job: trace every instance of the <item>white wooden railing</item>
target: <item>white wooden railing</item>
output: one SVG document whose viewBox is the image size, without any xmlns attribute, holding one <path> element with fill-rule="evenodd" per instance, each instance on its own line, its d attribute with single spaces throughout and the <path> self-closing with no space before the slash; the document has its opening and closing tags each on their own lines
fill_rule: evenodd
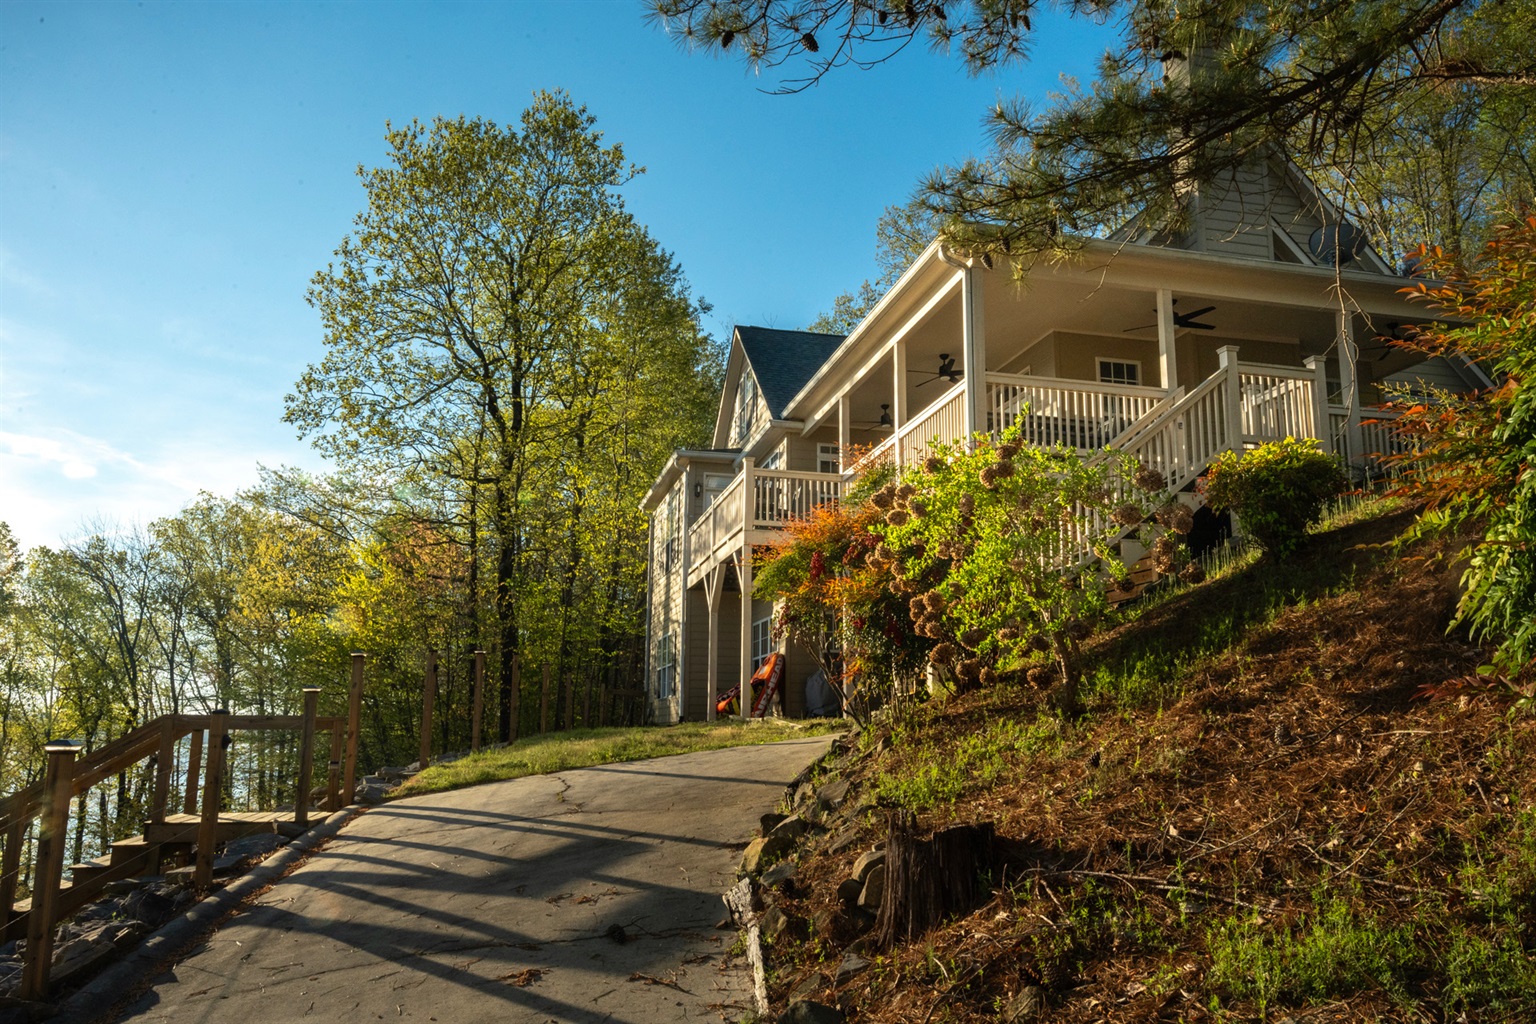
<svg viewBox="0 0 1536 1024">
<path fill-rule="evenodd" d="M 1170 489 L 1177 490 L 1189 483 L 1221 452 L 1233 446 L 1234 441 L 1229 404 L 1231 367 L 1224 367 L 1196 388 L 1117 441 L 1116 447 L 1139 458 L 1144 465 L 1162 472 Z"/>
<path fill-rule="evenodd" d="M 1239 377 L 1242 396 L 1241 406 L 1243 442 L 1248 443 L 1263 443 L 1291 437 L 1303 438 L 1319 436 L 1315 418 L 1313 399 L 1316 377 L 1311 370 L 1272 366 L 1245 365 L 1239 364 Z"/>
<path fill-rule="evenodd" d="M 985 394 L 986 430 L 995 436 L 1015 426 L 1023 443 L 1041 447 L 1063 444 L 1083 451 L 1101 449 L 1149 414 L 1166 396 L 1162 389 L 1048 378 L 987 373 Z"/>
<path fill-rule="evenodd" d="M 901 466 L 910 466 L 926 458 L 932 442 L 936 440 L 948 444 L 953 444 L 968 437 L 965 413 L 964 382 L 953 387 L 912 421 L 904 424 L 898 436 Z"/>
<path fill-rule="evenodd" d="M 719 544 L 741 530 L 744 514 L 743 499 L 745 476 L 738 474 L 732 482 L 718 494 L 689 529 L 685 557 L 690 570 L 710 560 Z"/>
<path fill-rule="evenodd" d="M 817 507 L 836 503 L 840 499 L 842 491 L 841 477 L 836 474 L 812 474 L 790 471 L 753 469 L 752 474 L 754 495 L 753 510 L 753 523 L 755 527 L 772 528 L 781 527 L 786 520 L 806 517 Z"/>
<path fill-rule="evenodd" d="M 1361 410 L 1361 421 L 1377 421 L 1360 423 L 1359 451 L 1353 451 L 1348 427 L 1349 419 L 1347 406 L 1329 404 L 1329 442 L 1333 451 L 1347 464 L 1362 463 L 1371 471 L 1378 472 L 1385 469 L 1384 456 L 1404 454 L 1409 447 L 1396 433 L 1392 422 L 1400 415 L 1396 410 L 1368 407 Z"/>
</svg>

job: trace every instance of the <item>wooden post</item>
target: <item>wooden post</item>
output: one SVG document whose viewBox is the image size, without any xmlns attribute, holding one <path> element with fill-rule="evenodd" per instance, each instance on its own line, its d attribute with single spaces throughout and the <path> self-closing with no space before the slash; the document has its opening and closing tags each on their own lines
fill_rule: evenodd
<svg viewBox="0 0 1536 1024">
<path fill-rule="evenodd" d="M 188 814 L 196 813 L 197 807 L 198 775 L 201 768 L 204 739 L 204 731 L 198 730 L 191 734 L 190 739 L 183 805 L 183 813 Z"/>
<path fill-rule="evenodd" d="M 303 689 L 304 697 L 300 763 L 298 781 L 298 788 L 295 800 L 295 823 L 301 827 L 307 827 L 314 760 L 314 750 L 319 687 L 307 687 Z"/>
<path fill-rule="evenodd" d="M 548 664 L 542 666 L 542 681 L 540 711 L 540 734 L 546 733 L 549 728 L 549 690 L 550 678 Z"/>
<path fill-rule="evenodd" d="M 328 767 L 326 810 L 332 814 L 342 808 L 341 791 L 342 755 L 344 738 L 342 729 L 338 726 L 332 729 Z"/>
<path fill-rule="evenodd" d="M 474 694 L 472 706 L 471 741 L 471 752 L 478 752 L 481 744 L 484 697 L 485 663 L 486 651 L 477 648 L 474 652 Z"/>
<path fill-rule="evenodd" d="M 227 710 L 220 708 L 210 713 L 201 817 L 197 834 L 197 853 L 194 880 L 196 889 L 206 891 L 211 885 L 214 851 L 217 841 L 227 734 Z"/>
<path fill-rule="evenodd" d="M 62 875 L 75 759 L 81 746 L 77 741 L 57 740 L 45 744 L 46 761 L 42 819 L 33 880 L 33 890 L 19 995 L 23 1000 L 40 1001 L 46 996 L 53 949 L 55 915 Z"/>
<path fill-rule="evenodd" d="M 21 936 L 10 934 L 15 905 L 15 896 L 19 881 L 21 851 L 24 844 L 29 819 L 24 808 L 18 808 L 16 816 L 7 828 L 3 856 L 0 860 L 0 941 L 7 941 Z"/>
<path fill-rule="evenodd" d="M 349 803 L 355 798 L 356 770 L 360 725 L 360 714 L 364 675 L 365 653 L 355 652 L 351 656 L 351 678 L 349 698 L 349 708 L 343 792 L 344 801 Z"/>
<path fill-rule="evenodd" d="M 1227 447 L 1240 454 L 1244 449 L 1241 382 L 1238 364 L 1238 346 L 1225 344 L 1216 350 L 1220 368 L 1228 376 L 1224 382 L 1224 405 L 1227 435 Z"/>
<path fill-rule="evenodd" d="M 162 718 L 160 743 L 157 754 L 155 785 L 150 820 L 156 824 L 163 824 L 166 817 L 172 771 L 174 764 L 176 733 L 176 715 L 167 715 Z"/>
<path fill-rule="evenodd" d="M 1326 362 L 1322 357 L 1310 356 L 1304 360 L 1305 367 L 1312 372 L 1313 377 L 1310 383 L 1311 405 L 1311 412 L 1314 422 L 1314 437 L 1321 441 L 1324 451 L 1330 454 L 1337 454 L 1333 442 L 1328 404 Z"/>
<path fill-rule="evenodd" d="M 431 734 L 433 713 L 437 686 L 438 650 L 428 648 L 424 676 L 423 703 L 421 722 L 419 769 L 424 770 L 431 764 Z"/>
</svg>

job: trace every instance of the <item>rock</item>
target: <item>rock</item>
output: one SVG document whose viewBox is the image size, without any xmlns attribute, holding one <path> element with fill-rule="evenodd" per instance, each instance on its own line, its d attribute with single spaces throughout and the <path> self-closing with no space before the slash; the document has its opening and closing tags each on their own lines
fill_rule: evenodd
<svg viewBox="0 0 1536 1024">
<path fill-rule="evenodd" d="M 24 1022 L 41 1021 L 54 1015 L 57 1009 L 53 1004 L 23 1000 L 12 996 L 0 997 L 0 1022 L 7 1024 L 24 1024 Z"/>
<path fill-rule="evenodd" d="M 799 809 L 813 802 L 815 794 L 814 788 L 808 782 L 801 784 L 796 788 L 792 802 L 795 808 Z"/>
<path fill-rule="evenodd" d="M 809 1000 L 825 989 L 831 986 L 833 980 L 824 973 L 816 972 L 802 979 L 792 987 L 787 996 L 787 1002 L 792 1004 L 801 1000 Z"/>
<path fill-rule="evenodd" d="M 762 815 L 760 819 L 761 834 L 766 835 L 773 831 L 776 827 L 788 817 L 788 815 L 776 812 L 770 812 Z"/>
<path fill-rule="evenodd" d="M 841 806 L 846 799 L 849 787 L 848 781 L 844 779 L 838 779 L 824 785 L 815 791 L 816 800 L 822 807 L 828 810 L 834 810 Z"/>
<path fill-rule="evenodd" d="M 761 872 L 764 856 L 764 851 L 767 845 L 767 837 L 760 837 L 751 841 L 744 850 L 737 874 L 739 878 L 754 877 Z"/>
<path fill-rule="evenodd" d="M 869 930 L 874 924 L 876 920 L 876 915 L 868 909 L 860 907 L 855 907 L 848 916 L 846 924 L 850 931 L 855 934 L 861 935 Z"/>
<path fill-rule="evenodd" d="M 815 935 L 824 941 L 835 941 L 840 931 L 844 921 L 843 915 L 837 910 L 830 908 L 824 908 L 816 913 L 812 920 L 812 929 Z"/>
<path fill-rule="evenodd" d="M 177 905 L 174 899 L 157 888 L 143 888 L 129 895 L 123 905 L 123 913 L 128 917 L 142 922 L 152 928 L 157 928 L 176 914 Z"/>
<path fill-rule="evenodd" d="M 365 780 L 359 783 L 355 795 L 355 802 L 366 805 L 376 805 L 383 802 L 388 792 L 388 787 L 378 782 L 369 782 Z"/>
<path fill-rule="evenodd" d="M 860 837 L 860 828 L 851 823 L 833 834 L 826 848 L 827 853 L 840 853 L 857 843 Z"/>
<path fill-rule="evenodd" d="M 857 905 L 871 911 L 878 910 L 882 901 L 886 878 L 886 867 L 882 862 L 869 870 L 857 900 Z"/>
<path fill-rule="evenodd" d="M 886 856 L 883 849 L 875 849 L 863 854 L 855 861 L 851 876 L 862 883 L 873 869 L 884 865 Z"/>
<path fill-rule="evenodd" d="M 771 838 L 775 838 L 792 843 L 806 834 L 810 829 L 810 825 L 803 816 L 797 814 L 783 818 L 772 830 L 764 834 Z"/>
<path fill-rule="evenodd" d="M 840 902 L 845 909 L 850 909 L 857 905 L 864 888 L 863 883 L 856 879 L 850 877 L 839 884 L 837 891 L 837 895 Z"/>
<path fill-rule="evenodd" d="M 792 1001 L 778 1018 L 778 1024 L 841 1024 L 846 1019 L 840 1009 L 807 999 Z"/>
<path fill-rule="evenodd" d="M 761 933 L 764 939 L 770 942 L 774 941 L 788 929 L 791 923 L 789 918 L 776 906 L 769 906 L 762 916 L 760 926 Z"/>
<path fill-rule="evenodd" d="M 835 978 L 835 984 L 841 984 L 869 967 L 869 961 L 856 953 L 849 952 L 844 957 L 838 967 Z"/>
<path fill-rule="evenodd" d="M 63 985 L 95 970 L 114 957 L 120 949 L 133 945 L 149 930 L 138 921 L 109 923 L 65 941 L 55 954 L 50 976 L 50 984 Z"/>
<path fill-rule="evenodd" d="M 1002 1011 L 1001 1018 L 1004 1024 L 1019 1024 L 1036 1019 L 1044 1008 L 1045 1002 L 1043 989 L 1032 985 L 1024 988 Z"/>
<path fill-rule="evenodd" d="M 792 858 L 786 858 L 773 865 L 762 873 L 760 880 L 763 885 L 770 887 L 792 887 L 797 869 L 796 861 Z"/>
</svg>

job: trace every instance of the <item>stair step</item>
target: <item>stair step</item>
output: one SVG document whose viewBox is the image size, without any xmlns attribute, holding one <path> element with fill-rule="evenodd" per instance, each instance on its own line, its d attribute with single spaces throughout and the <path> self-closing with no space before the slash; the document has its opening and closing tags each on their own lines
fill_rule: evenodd
<svg viewBox="0 0 1536 1024">
<path fill-rule="evenodd" d="M 114 865 L 120 865 L 129 861 L 147 856 L 153 846 L 141 835 L 111 843 L 110 863 Z"/>
</svg>

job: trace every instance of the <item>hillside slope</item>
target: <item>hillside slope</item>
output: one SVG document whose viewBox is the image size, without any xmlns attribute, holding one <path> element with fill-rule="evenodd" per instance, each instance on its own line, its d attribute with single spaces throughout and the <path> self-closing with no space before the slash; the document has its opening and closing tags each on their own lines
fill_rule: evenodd
<svg viewBox="0 0 1536 1024">
<path fill-rule="evenodd" d="M 1400 554 L 1385 545 L 1412 521 L 1408 511 L 1377 511 L 1319 534 L 1306 554 L 1283 566 L 1260 562 L 1156 602 L 1091 645 L 1090 714 L 1065 725 L 1045 713 L 1040 693 L 1016 683 L 918 706 L 853 738 L 824 770 L 851 783 L 846 801 L 814 801 L 804 787 L 797 809 L 814 824 L 767 897 L 784 915 L 770 952 L 776 1010 L 799 998 L 840 1006 L 852 1022 L 1280 1020 L 1536 1020 L 1536 813 L 1532 809 L 1536 722 L 1508 715 L 1511 700 L 1477 681 L 1483 652 L 1447 631 L 1459 570 L 1445 545 Z M 962 866 L 949 854 L 940 876 L 983 875 L 977 897 L 921 937 L 882 948 L 870 904 L 913 897 L 911 882 L 861 863 L 865 886 L 845 881 L 905 810 L 916 814 L 916 841 L 959 825 L 992 823 L 998 836 Z"/>
</svg>

